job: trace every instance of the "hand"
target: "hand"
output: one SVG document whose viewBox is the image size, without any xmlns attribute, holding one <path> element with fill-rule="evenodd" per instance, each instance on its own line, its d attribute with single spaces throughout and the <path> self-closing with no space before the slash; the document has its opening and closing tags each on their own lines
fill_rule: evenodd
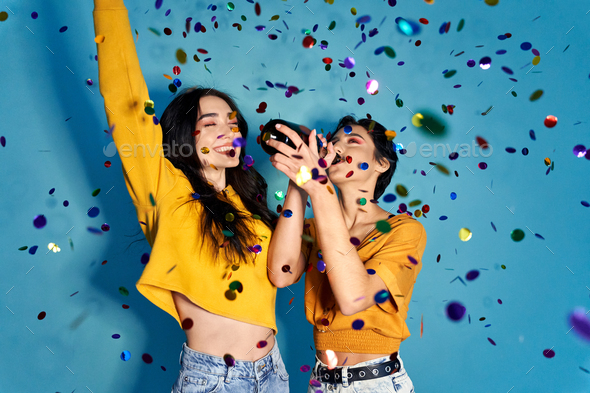
<svg viewBox="0 0 590 393">
<path fill-rule="evenodd" d="M 261 143 L 266 143 L 270 146 L 276 149 L 279 153 L 271 156 L 270 160 L 273 166 L 285 174 L 301 188 L 310 194 L 315 189 L 317 189 L 318 181 L 311 178 L 313 169 L 318 170 L 318 176 L 326 176 L 326 169 L 330 166 L 332 161 L 336 154 L 331 143 L 327 145 L 328 154 L 322 159 L 319 157 L 316 138 L 316 129 L 312 130 L 309 136 L 309 147 L 305 144 L 297 133 L 285 125 L 277 124 L 275 128 L 287 136 L 298 148 L 294 149 L 284 143 L 270 139 Z M 326 140 L 323 136 L 319 138 L 326 144 Z M 321 163 L 326 167 L 324 168 L 319 164 Z M 301 168 L 306 167 L 307 171 Z"/>
</svg>

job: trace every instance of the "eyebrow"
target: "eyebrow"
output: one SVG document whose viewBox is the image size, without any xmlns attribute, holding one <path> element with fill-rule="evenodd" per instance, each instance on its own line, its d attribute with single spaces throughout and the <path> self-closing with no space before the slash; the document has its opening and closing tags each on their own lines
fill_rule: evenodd
<svg viewBox="0 0 590 393">
<path fill-rule="evenodd" d="M 354 133 L 349 133 L 351 134 L 347 134 L 345 135 L 352 136 L 356 136 L 360 138 L 364 141 L 364 139 L 361 135 Z M 340 139 L 337 137 L 332 137 L 330 141 L 334 143 Z"/>
<path fill-rule="evenodd" d="M 216 113 L 207 113 L 209 114 L 204 114 L 198 118 L 197 122 L 204 118 L 209 117 L 218 117 L 218 114 Z M 228 117 L 232 113 L 234 112 L 228 112 Z"/>
</svg>

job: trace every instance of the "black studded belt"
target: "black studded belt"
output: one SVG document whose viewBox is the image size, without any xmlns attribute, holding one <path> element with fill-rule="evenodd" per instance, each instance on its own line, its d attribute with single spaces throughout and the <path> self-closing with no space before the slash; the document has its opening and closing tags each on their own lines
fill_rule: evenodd
<svg viewBox="0 0 590 393">
<path fill-rule="evenodd" d="M 396 352 L 395 355 L 395 360 L 379 364 L 354 367 L 349 367 L 347 373 L 348 382 L 352 382 L 362 380 L 374 379 L 390 375 L 400 370 L 400 363 Z M 320 366 L 317 371 L 317 377 L 320 382 L 331 383 L 342 383 L 342 377 L 343 365 L 330 370 L 326 367 Z"/>
</svg>

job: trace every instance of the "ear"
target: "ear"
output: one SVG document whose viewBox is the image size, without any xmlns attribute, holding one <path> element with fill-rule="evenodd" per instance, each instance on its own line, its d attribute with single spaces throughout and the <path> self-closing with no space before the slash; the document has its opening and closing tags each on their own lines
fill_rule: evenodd
<svg viewBox="0 0 590 393">
<path fill-rule="evenodd" d="M 390 165 L 390 163 L 386 158 L 382 158 L 382 160 L 381 162 L 377 162 L 376 168 L 375 170 L 380 173 L 380 174 L 385 172 L 389 169 Z"/>
</svg>

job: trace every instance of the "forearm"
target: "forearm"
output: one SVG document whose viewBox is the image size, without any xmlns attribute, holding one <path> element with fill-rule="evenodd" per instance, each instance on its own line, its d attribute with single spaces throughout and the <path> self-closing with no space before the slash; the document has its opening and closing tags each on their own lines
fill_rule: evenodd
<svg viewBox="0 0 590 393">
<path fill-rule="evenodd" d="M 342 312 L 347 313 L 355 300 L 364 294 L 370 278 L 359 256 L 355 246 L 350 242 L 350 235 L 344 219 L 336 193 L 331 193 L 327 190 L 326 185 L 318 185 L 317 189 L 310 193 L 316 228 L 316 239 L 321 246 L 322 259 L 326 265 L 326 272 L 334 296 Z M 334 189 L 333 183 L 328 182 L 329 186 Z"/>
<path fill-rule="evenodd" d="M 284 278 L 292 273 L 286 273 L 282 271 L 282 267 L 287 264 L 291 265 L 298 262 L 301 249 L 301 236 L 303 232 L 303 227 L 307 200 L 308 196 L 307 192 L 298 187 L 294 182 L 290 180 L 282 211 L 290 210 L 292 213 L 292 217 L 285 217 L 283 213 L 280 216 L 270 242 L 268 253 L 268 268 L 270 269 L 269 276 L 275 285 L 280 284 Z"/>
</svg>

